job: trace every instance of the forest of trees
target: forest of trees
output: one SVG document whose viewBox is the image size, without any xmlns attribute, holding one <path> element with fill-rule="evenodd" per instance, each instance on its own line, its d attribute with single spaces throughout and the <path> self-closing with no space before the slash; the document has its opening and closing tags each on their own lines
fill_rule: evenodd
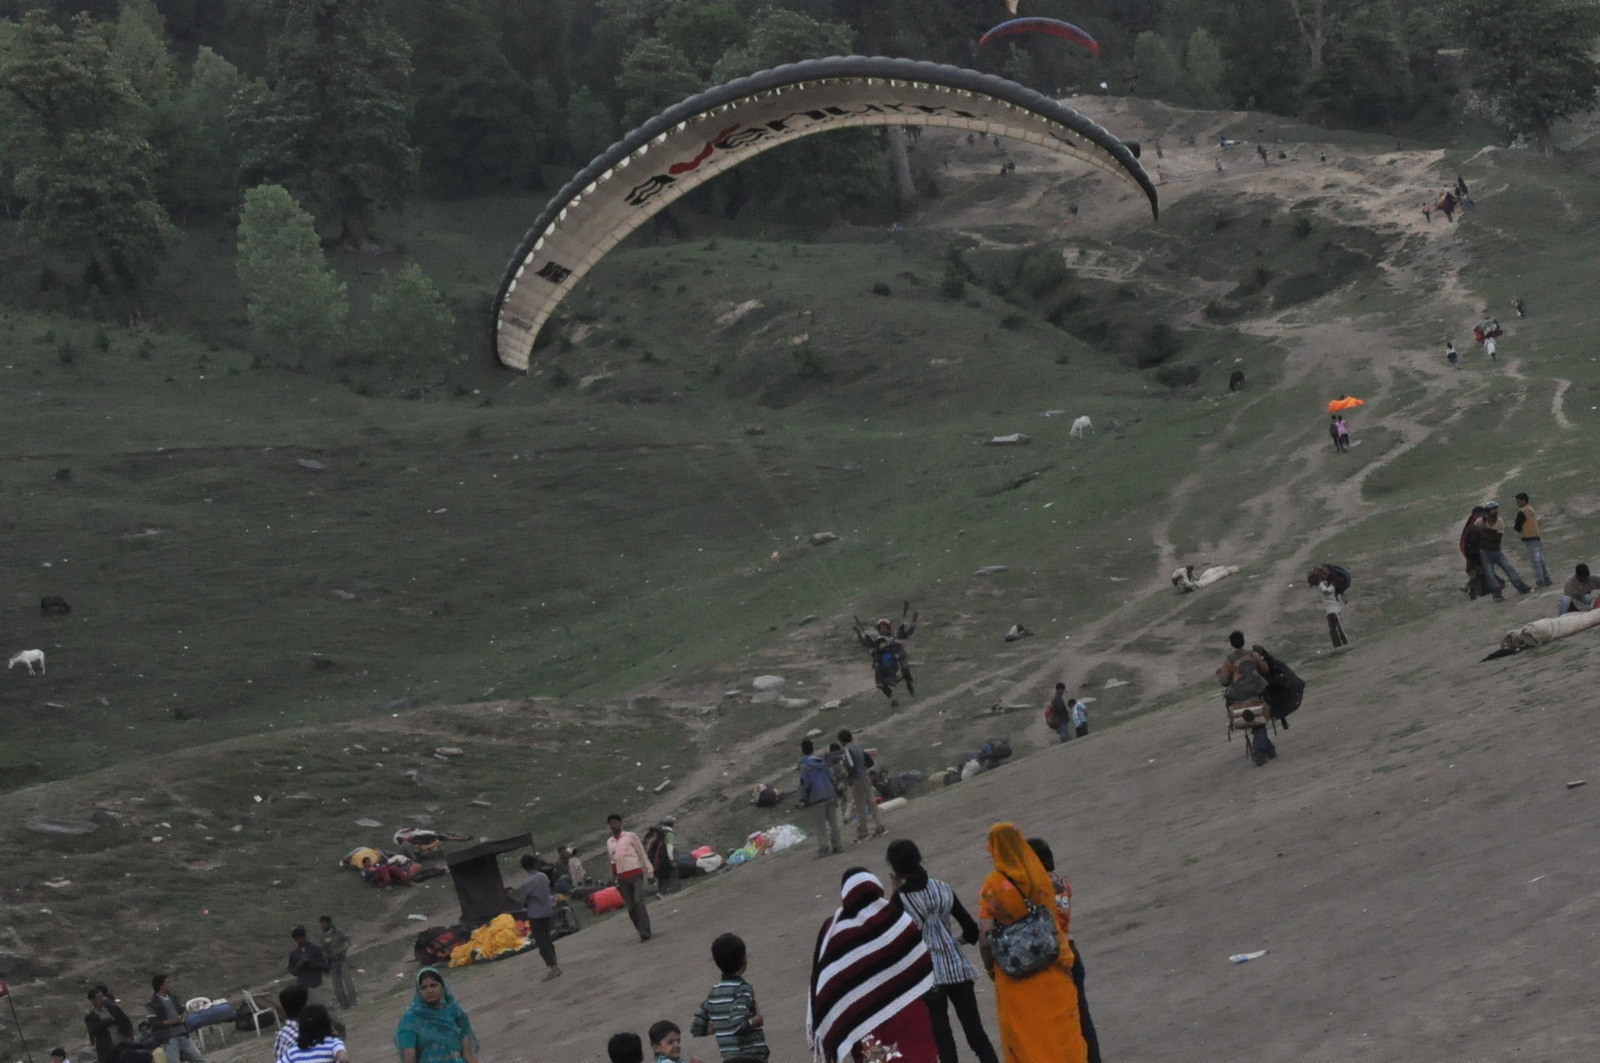
<svg viewBox="0 0 1600 1063">
<path fill-rule="evenodd" d="M 380 243 L 379 218 L 416 195 L 441 198 L 537 189 L 586 162 L 631 126 L 698 89 L 783 62 L 849 52 L 911 57 L 976 67 L 1050 93 L 1099 84 L 1183 105 L 1257 109 L 1342 127 L 1420 134 L 1460 113 L 1462 86 L 1476 87 L 1508 132 L 1527 134 L 1549 153 L 1552 123 L 1595 106 L 1600 69 L 1593 59 L 1600 5 L 1586 0 L 1024 0 L 1025 14 L 1068 19 L 1092 33 L 1104 47 L 1099 61 L 1057 38 L 1012 37 L 975 52 L 982 31 L 1010 16 L 999 0 L 0 0 L 0 195 L 31 241 L 72 264 L 86 285 L 134 302 L 162 262 L 175 227 L 200 219 L 237 219 L 247 190 L 268 185 L 285 189 L 325 245 L 371 250 Z M 798 143 L 739 169 L 692 204 L 731 216 L 762 211 L 799 222 L 882 216 L 895 208 L 875 137 L 859 133 Z M 795 172 L 810 174 L 805 195 L 796 194 Z"/>
</svg>

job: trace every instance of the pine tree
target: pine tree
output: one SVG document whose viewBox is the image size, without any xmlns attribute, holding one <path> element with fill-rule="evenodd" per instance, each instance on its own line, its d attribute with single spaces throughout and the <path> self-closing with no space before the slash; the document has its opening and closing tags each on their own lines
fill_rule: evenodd
<svg viewBox="0 0 1600 1063">
<path fill-rule="evenodd" d="M 263 185 L 247 191 L 239 222 L 236 266 L 246 301 L 247 318 L 262 344 L 296 365 L 303 365 L 309 354 L 328 354 L 341 346 L 348 309 L 345 284 L 335 278 L 320 246 L 312 218 L 281 185 Z"/>
<path fill-rule="evenodd" d="M 407 126 L 407 87 L 411 69 L 409 48 L 389 21 L 387 0 L 269 0 L 282 20 L 271 47 L 268 83 L 270 91 L 236 115 L 242 143 L 248 145 L 242 168 L 246 183 L 275 182 L 289 188 L 323 226 L 337 231 L 340 244 L 365 252 L 379 249 L 370 233 L 377 213 L 403 206 L 414 185 L 418 161 Z"/>
</svg>

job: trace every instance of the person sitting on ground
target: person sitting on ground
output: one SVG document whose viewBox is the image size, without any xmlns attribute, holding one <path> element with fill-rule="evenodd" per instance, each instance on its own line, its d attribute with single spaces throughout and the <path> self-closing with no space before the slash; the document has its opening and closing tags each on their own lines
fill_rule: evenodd
<svg viewBox="0 0 1600 1063">
<path fill-rule="evenodd" d="M 1026 637 L 1030 637 L 1034 634 L 1020 623 L 1012 626 L 1004 636 L 1004 641 L 1008 642 L 1014 642 Z"/>
<path fill-rule="evenodd" d="M 1559 598 L 1557 616 L 1573 611 L 1586 611 L 1595 608 L 1595 591 L 1600 588 L 1600 580 L 1591 576 L 1590 569 L 1586 564 L 1581 563 L 1575 566 L 1574 576 L 1565 581 L 1561 598 Z"/>
</svg>

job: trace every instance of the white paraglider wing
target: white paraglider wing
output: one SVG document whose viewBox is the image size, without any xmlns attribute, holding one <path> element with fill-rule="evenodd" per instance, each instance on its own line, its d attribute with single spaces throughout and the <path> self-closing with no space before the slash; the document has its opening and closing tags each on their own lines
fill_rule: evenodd
<svg viewBox="0 0 1600 1063">
<path fill-rule="evenodd" d="M 494 304 L 496 354 L 505 366 L 527 371 L 536 338 L 557 305 L 602 256 L 653 215 L 706 180 L 769 149 L 812 134 L 858 126 L 912 125 L 953 127 L 1027 142 L 1080 160 L 1143 189 L 1155 216 L 1159 210 L 1156 189 L 1138 162 L 1138 145 L 1121 142 L 1089 118 L 1043 95 L 1001 78 L 951 66 L 903 59 L 840 57 L 792 64 L 738 79 L 687 99 L 646 122 L 590 163 L 549 202 L 512 256 Z"/>
</svg>

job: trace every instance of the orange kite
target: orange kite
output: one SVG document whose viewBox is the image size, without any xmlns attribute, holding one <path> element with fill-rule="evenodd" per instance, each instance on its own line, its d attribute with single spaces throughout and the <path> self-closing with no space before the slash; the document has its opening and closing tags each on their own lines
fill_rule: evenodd
<svg viewBox="0 0 1600 1063">
<path fill-rule="evenodd" d="M 1355 397 L 1345 396 L 1329 402 L 1327 408 L 1330 413 L 1345 410 L 1364 405 L 1364 400 Z"/>
</svg>

